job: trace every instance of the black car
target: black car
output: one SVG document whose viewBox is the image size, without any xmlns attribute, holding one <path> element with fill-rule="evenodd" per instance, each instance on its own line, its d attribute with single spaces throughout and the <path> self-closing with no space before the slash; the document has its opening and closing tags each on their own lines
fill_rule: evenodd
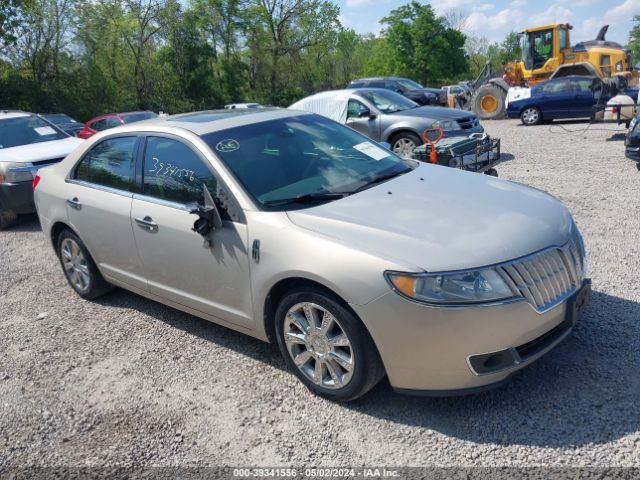
<svg viewBox="0 0 640 480">
<path fill-rule="evenodd" d="M 439 88 L 433 88 L 425 87 L 414 81 L 406 78 L 398 77 L 377 77 L 373 78 L 365 78 L 352 81 L 346 88 L 350 89 L 357 88 L 382 88 L 394 91 L 403 95 L 421 105 L 427 105 L 448 106 L 448 102 L 446 92 Z"/>
<path fill-rule="evenodd" d="M 636 161 L 638 170 L 640 170 L 640 114 L 632 120 L 631 120 L 625 140 L 625 156 L 630 159 Z"/>
<path fill-rule="evenodd" d="M 40 116 L 51 123 L 55 124 L 55 125 L 66 133 L 72 136 L 77 136 L 78 132 L 79 132 L 84 128 L 84 124 L 77 121 L 65 114 L 61 113 L 49 113 L 45 114 L 40 114 Z"/>
</svg>

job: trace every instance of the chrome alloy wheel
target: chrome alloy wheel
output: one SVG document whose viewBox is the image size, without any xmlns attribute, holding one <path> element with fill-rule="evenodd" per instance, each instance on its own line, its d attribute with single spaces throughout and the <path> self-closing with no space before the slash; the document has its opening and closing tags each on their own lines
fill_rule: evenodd
<svg viewBox="0 0 640 480">
<path fill-rule="evenodd" d="M 539 111 L 535 108 L 526 108 L 522 114 L 522 118 L 525 124 L 532 125 L 538 122 L 539 118 Z"/>
<path fill-rule="evenodd" d="M 297 304 L 290 308 L 284 319 L 284 342 L 291 358 L 299 370 L 310 380 L 319 387 L 330 389 L 337 389 L 345 387 L 351 379 L 354 371 L 354 358 L 352 346 L 343 328 L 337 319 L 329 312 L 318 304 L 304 302 Z"/>
<path fill-rule="evenodd" d="M 400 138 L 395 141 L 392 148 L 393 152 L 403 158 L 410 158 L 413 151 L 416 147 L 416 145 L 411 139 L 407 138 Z"/>
<path fill-rule="evenodd" d="M 78 291 L 84 293 L 90 288 L 90 279 L 88 263 L 79 245 L 72 238 L 65 238 L 61 243 L 61 252 L 63 267 L 69 280 Z"/>
</svg>

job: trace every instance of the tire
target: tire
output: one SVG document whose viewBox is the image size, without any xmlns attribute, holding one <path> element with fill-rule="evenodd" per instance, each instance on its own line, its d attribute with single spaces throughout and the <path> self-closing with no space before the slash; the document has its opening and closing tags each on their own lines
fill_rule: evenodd
<svg viewBox="0 0 640 480">
<path fill-rule="evenodd" d="M 310 288 L 300 288 L 292 291 L 283 297 L 276 311 L 275 318 L 275 328 L 278 345 L 288 367 L 312 392 L 320 396 L 334 401 L 345 402 L 353 400 L 363 395 L 376 385 L 384 375 L 384 370 L 376 348 L 370 336 L 360 321 L 339 299 L 318 289 Z M 315 319 L 315 328 L 306 320 L 311 317 Z M 327 321 L 327 330 L 323 331 L 323 320 Z"/>
<path fill-rule="evenodd" d="M 64 230 L 59 236 L 57 242 L 57 252 L 64 274 L 71 287 L 83 298 L 89 300 L 94 299 L 105 294 L 113 288 L 102 276 L 86 247 L 79 237 L 69 230 Z"/>
<path fill-rule="evenodd" d="M 498 173 L 496 169 L 495 168 L 491 168 L 484 172 L 486 176 L 487 175 L 495 177 L 498 177 Z"/>
<path fill-rule="evenodd" d="M 17 217 L 16 213 L 12 210 L 0 210 L 0 231 L 8 228 L 13 225 L 16 221 Z"/>
<path fill-rule="evenodd" d="M 506 114 L 506 93 L 503 89 L 496 85 L 490 83 L 480 86 L 473 96 L 471 102 L 473 111 L 481 120 L 491 120 L 504 118 Z"/>
<path fill-rule="evenodd" d="M 390 142 L 392 151 L 397 155 L 403 158 L 411 158 L 411 154 L 415 148 L 419 146 L 423 143 L 418 135 L 410 132 L 400 132 L 392 137 Z"/>
<path fill-rule="evenodd" d="M 539 125 L 542 121 L 542 115 L 540 109 L 534 106 L 530 106 L 523 109 L 520 116 L 521 121 L 524 125 L 528 126 Z"/>
</svg>

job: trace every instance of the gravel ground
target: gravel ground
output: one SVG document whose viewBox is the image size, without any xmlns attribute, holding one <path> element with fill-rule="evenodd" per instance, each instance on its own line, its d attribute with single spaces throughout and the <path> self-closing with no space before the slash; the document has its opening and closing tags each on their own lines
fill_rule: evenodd
<svg viewBox="0 0 640 480">
<path fill-rule="evenodd" d="M 498 390 L 469 397 L 446 399 L 415 398 L 396 395 L 384 381 L 364 398 L 349 405 L 333 404 L 312 395 L 286 370 L 274 347 L 119 289 L 95 303 L 81 300 L 66 284 L 62 271 L 34 216 L 23 217 L 18 225 L 0 236 L 0 467 L 43 466 L 217 465 L 268 466 L 427 466 L 529 466 L 533 465 L 640 466 L 640 242 L 640 172 L 623 156 L 623 130 L 612 127 L 580 133 L 587 124 L 564 124 L 571 134 L 556 126 L 522 127 L 516 120 L 486 123 L 487 131 L 502 138 L 504 150 L 516 158 L 498 168 L 501 177 L 532 185 L 558 196 L 571 210 L 585 236 L 595 290 L 591 306 L 567 341 Z"/>
</svg>

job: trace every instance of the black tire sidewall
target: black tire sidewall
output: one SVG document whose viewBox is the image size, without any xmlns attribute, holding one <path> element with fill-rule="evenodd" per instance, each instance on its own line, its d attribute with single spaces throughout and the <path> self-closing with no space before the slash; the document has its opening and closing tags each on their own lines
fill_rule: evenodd
<svg viewBox="0 0 640 480">
<path fill-rule="evenodd" d="M 301 288 L 292 291 L 283 297 L 275 313 L 275 329 L 278 346 L 288 368 L 314 393 L 325 398 L 337 401 L 350 401 L 363 395 L 375 385 L 381 376 L 378 371 L 380 363 L 378 357 L 377 350 L 360 320 L 331 295 L 312 288 Z M 289 309 L 296 304 L 306 302 L 314 303 L 324 308 L 337 318 L 350 342 L 354 359 L 354 371 L 351 379 L 347 386 L 336 390 L 319 387 L 305 377 L 295 364 L 288 351 L 284 341 L 284 318 Z"/>
</svg>

